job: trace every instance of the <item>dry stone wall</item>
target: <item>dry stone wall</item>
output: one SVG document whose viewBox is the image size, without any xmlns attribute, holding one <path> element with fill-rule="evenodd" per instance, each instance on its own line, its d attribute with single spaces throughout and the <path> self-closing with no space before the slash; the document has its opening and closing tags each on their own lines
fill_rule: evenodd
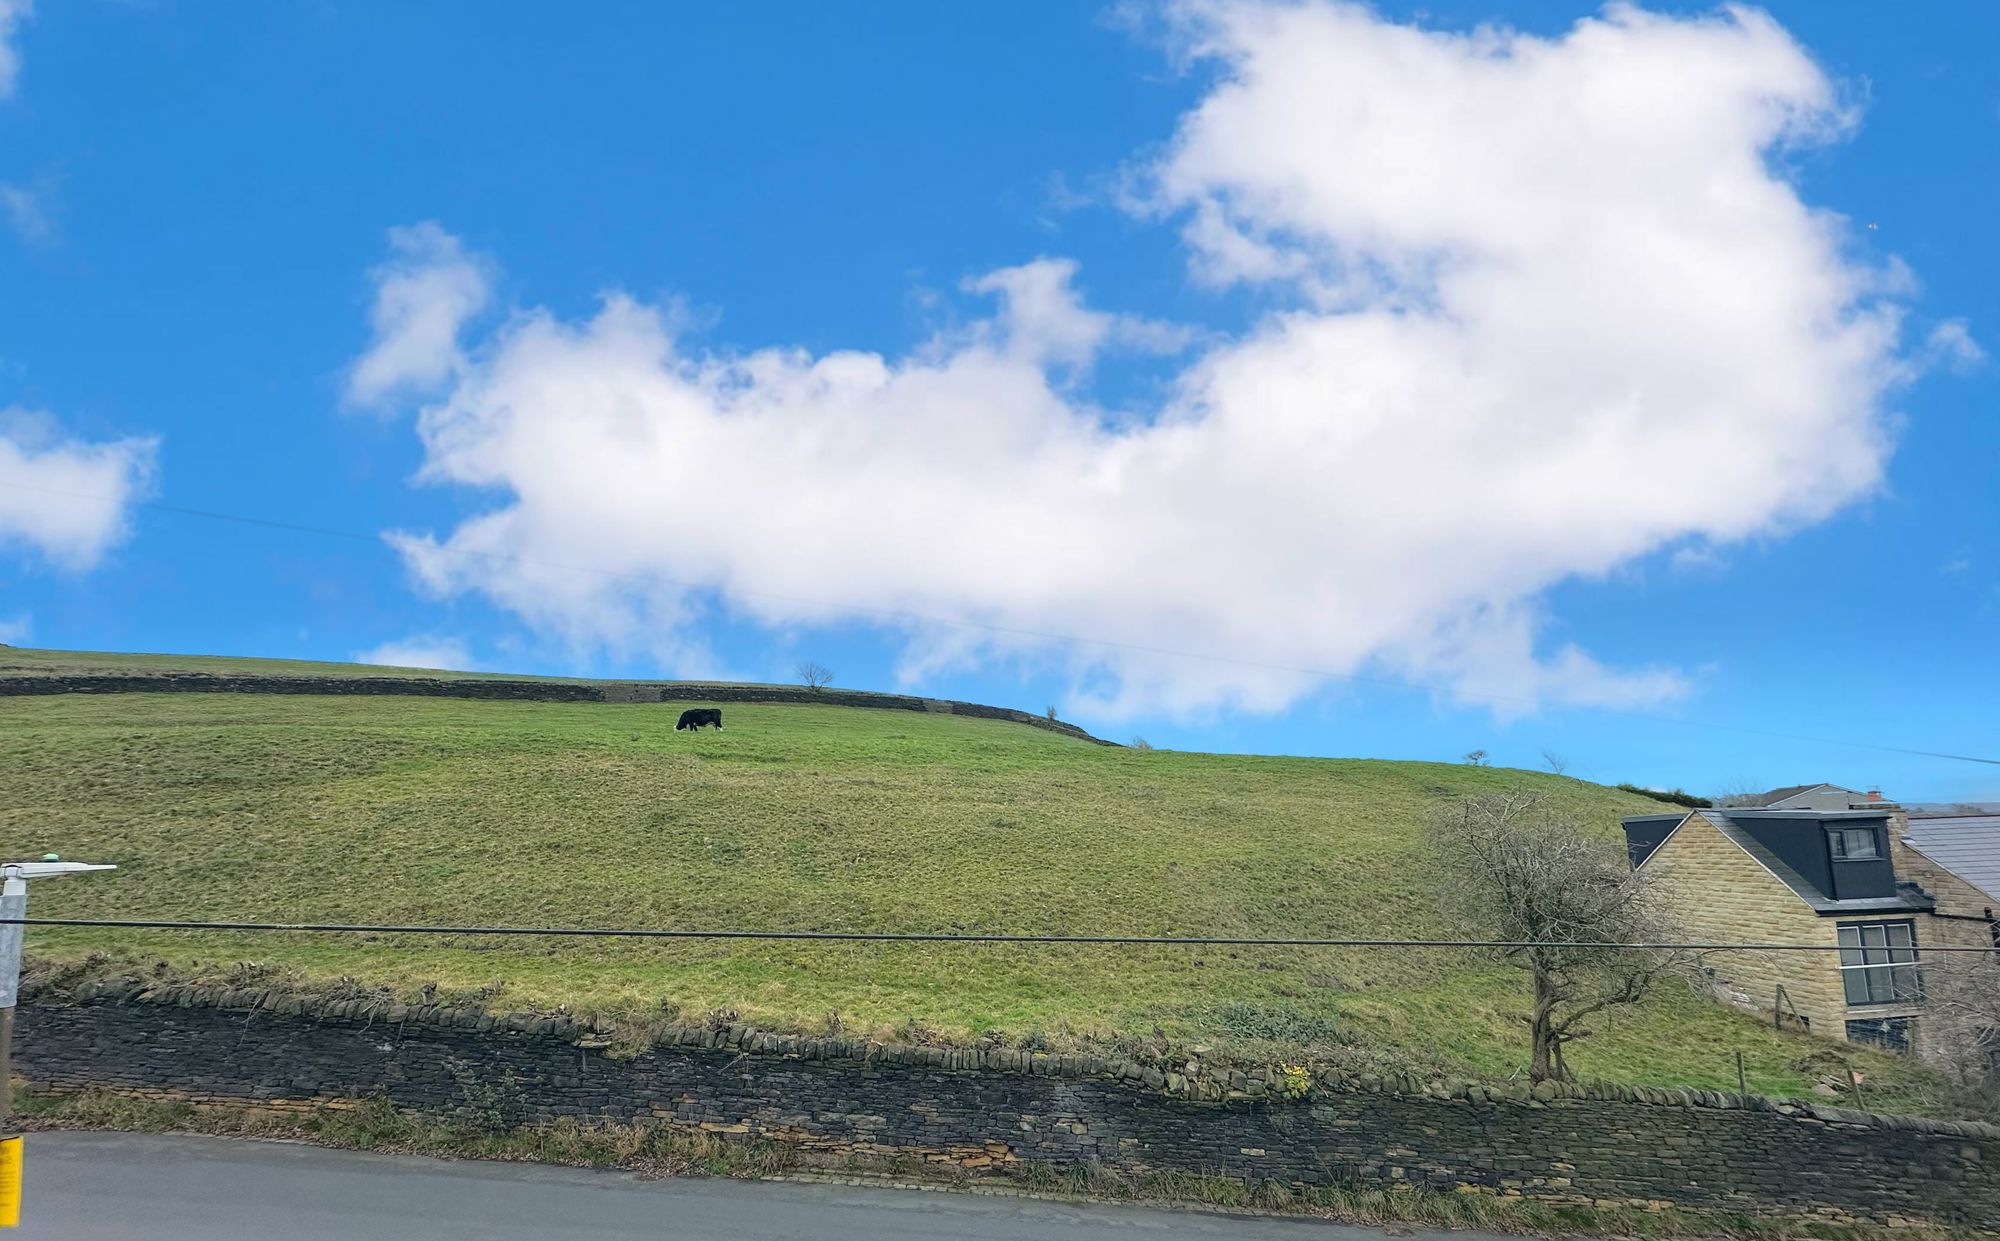
<svg viewBox="0 0 2000 1241">
<path fill-rule="evenodd" d="M 1976 1123 L 1893 1117 L 1697 1091 L 1616 1087 L 1516 1089 L 1320 1074 L 1304 1098 L 1281 1097 L 1277 1072 L 1169 1073 L 1159 1066 L 1001 1049 L 954 1050 L 773 1034 L 740 1027 L 673 1027 L 636 1054 L 615 1054 L 604 1029 L 565 1017 L 518 1015 L 112 980 L 29 994 L 20 1012 L 16 1063 L 27 1080 L 45 1087 L 299 1108 L 380 1096 L 402 1108 L 511 1124 L 568 1118 L 654 1121 L 829 1153 L 910 1156 L 986 1172 L 1030 1159 L 1064 1165 L 1093 1159 L 1126 1172 L 1185 1171 L 1306 1185 L 1360 1181 L 1599 1204 L 1638 1204 L 1761 1214 L 1810 1212 L 1832 1219 L 1990 1226 L 2000 1218 L 2000 1129 Z"/>
<path fill-rule="evenodd" d="M 518 701 L 699 704 L 756 703 L 805 704 L 942 713 L 1024 724 L 1103 745 L 1117 745 L 1092 735 L 1076 725 L 1019 710 L 958 701 L 862 691 L 768 685 L 646 681 L 577 681 L 439 677 L 270 675 L 192 673 L 151 674 L 36 674 L 0 675 L 0 696 L 26 696 L 80 693 L 234 693 L 355 696 L 416 696 Z"/>
</svg>

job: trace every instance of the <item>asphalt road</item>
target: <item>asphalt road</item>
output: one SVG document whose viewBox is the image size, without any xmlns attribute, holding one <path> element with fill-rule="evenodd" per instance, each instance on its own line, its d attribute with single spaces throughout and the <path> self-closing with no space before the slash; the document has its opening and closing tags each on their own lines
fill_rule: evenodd
<svg viewBox="0 0 2000 1241">
<path fill-rule="evenodd" d="M 809 1184 L 696 1179 L 644 1181 L 610 1172 L 338 1152 L 304 1145 L 182 1136 L 44 1132 L 27 1138 L 21 1238 L 103 1241 L 199 1239 L 203 1241 L 475 1241 L 508 1238 L 579 1238 L 588 1241 L 663 1238 L 691 1241 L 812 1241 L 859 1238 L 875 1241 L 1225 1241 L 1380 1241 L 1382 1232 L 1302 1220 L 1247 1218 L 1110 1205 L 1073 1205 L 1009 1197 Z M 1475 1233 L 1418 1233 L 1421 1241 L 1487 1241 Z"/>
</svg>

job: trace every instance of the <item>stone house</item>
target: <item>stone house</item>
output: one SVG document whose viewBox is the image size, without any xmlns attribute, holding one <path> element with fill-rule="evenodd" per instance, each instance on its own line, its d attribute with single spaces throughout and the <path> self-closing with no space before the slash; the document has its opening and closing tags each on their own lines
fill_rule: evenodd
<svg viewBox="0 0 2000 1241">
<path fill-rule="evenodd" d="M 1748 950 L 1713 954 L 1705 962 L 1716 992 L 1727 1001 L 1830 1038 L 1906 1050 L 1921 1047 L 1923 1038 L 1922 952 L 1926 945 L 1990 946 L 2000 941 L 1994 915 L 2000 901 L 1958 871 L 1955 851 L 1934 843 L 1947 828 L 1912 833 L 1910 816 L 1878 793 L 1855 794 L 1824 785 L 1773 791 L 1785 801 L 1805 796 L 1818 807 L 1740 806 L 1635 816 L 1623 820 L 1632 865 L 1659 871 L 1663 892 L 1691 936 L 1706 942 L 1826 945 L 1827 951 Z M 2000 814 L 1992 818 L 1990 843 L 2000 843 Z"/>
<path fill-rule="evenodd" d="M 1725 808 L 1752 808 L 1778 810 L 1841 810 L 1874 807 L 1885 803 L 1880 791 L 1858 791 L 1826 783 L 1780 787 L 1760 793 L 1725 799 L 1717 803 Z"/>
</svg>

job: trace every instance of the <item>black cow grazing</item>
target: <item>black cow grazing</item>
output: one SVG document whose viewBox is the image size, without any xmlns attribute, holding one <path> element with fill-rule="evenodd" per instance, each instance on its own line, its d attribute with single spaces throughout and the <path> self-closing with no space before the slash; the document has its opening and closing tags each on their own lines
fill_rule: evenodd
<svg viewBox="0 0 2000 1241">
<path fill-rule="evenodd" d="M 721 710 L 714 708 L 695 708 L 686 710 L 681 714 L 676 726 L 676 730 L 698 730 L 705 725 L 712 725 L 719 731 L 722 727 Z"/>
</svg>

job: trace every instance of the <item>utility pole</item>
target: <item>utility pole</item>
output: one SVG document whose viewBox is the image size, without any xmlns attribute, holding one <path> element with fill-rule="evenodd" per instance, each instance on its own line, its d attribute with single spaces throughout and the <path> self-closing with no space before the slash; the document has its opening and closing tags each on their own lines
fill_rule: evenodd
<svg viewBox="0 0 2000 1241">
<path fill-rule="evenodd" d="M 11 1049 L 14 1013 L 17 1000 L 29 880 L 75 873 L 116 869 L 111 865 L 64 862 L 52 853 L 39 862 L 0 862 L 0 1227 L 18 1226 L 23 1139 L 13 1128 L 11 1099 Z"/>
</svg>

